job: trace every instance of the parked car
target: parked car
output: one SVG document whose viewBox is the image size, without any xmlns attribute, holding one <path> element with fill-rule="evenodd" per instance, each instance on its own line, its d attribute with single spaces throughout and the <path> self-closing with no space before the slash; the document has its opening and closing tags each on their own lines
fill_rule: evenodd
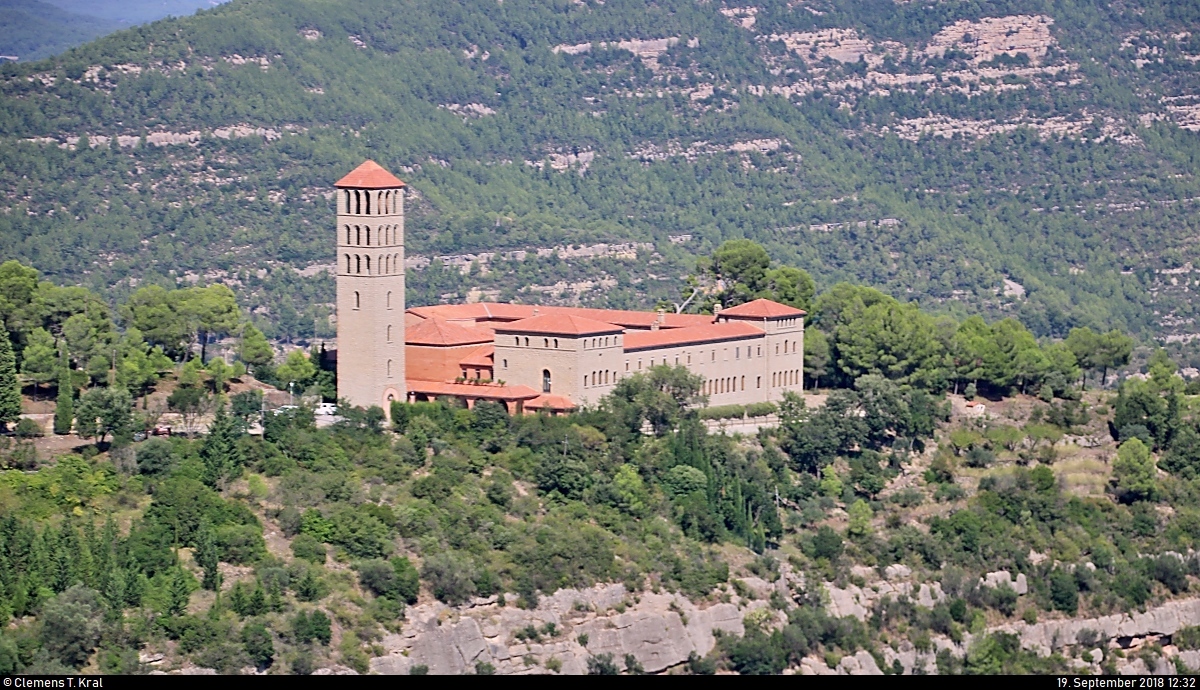
<svg viewBox="0 0 1200 690">
<path fill-rule="evenodd" d="M 270 411 L 273 415 L 277 415 L 291 412 L 295 410 L 299 409 L 299 407 L 295 405 L 285 405 Z"/>
<path fill-rule="evenodd" d="M 335 415 L 337 412 L 337 405 L 333 403 L 322 403 L 315 409 L 315 414 L 320 415 Z"/>
<path fill-rule="evenodd" d="M 168 436 L 168 437 L 172 435 L 172 429 L 170 426 L 162 425 L 157 425 L 151 432 L 151 436 Z"/>
<path fill-rule="evenodd" d="M 147 437 L 147 433 L 143 431 L 138 431 L 133 434 L 133 441 L 138 442 L 144 441 Z"/>
</svg>

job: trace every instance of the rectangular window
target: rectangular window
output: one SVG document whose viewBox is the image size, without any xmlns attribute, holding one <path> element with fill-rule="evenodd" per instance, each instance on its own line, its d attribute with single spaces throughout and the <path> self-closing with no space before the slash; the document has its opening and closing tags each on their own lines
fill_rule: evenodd
<svg viewBox="0 0 1200 690">
<path fill-rule="evenodd" d="M 740 346 L 735 348 L 735 360 L 740 360 Z"/>
<path fill-rule="evenodd" d="M 503 359 L 502 362 L 502 368 L 506 369 L 508 368 L 507 359 Z"/>
</svg>

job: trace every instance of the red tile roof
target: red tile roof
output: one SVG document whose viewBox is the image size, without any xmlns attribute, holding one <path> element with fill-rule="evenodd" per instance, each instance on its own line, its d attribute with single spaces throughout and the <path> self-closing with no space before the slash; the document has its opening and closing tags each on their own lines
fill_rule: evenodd
<svg viewBox="0 0 1200 690">
<path fill-rule="evenodd" d="M 468 328 L 439 318 L 430 318 L 413 327 L 406 328 L 405 339 L 407 345 L 446 347 L 460 346 L 492 342 L 494 336 L 490 329 L 479 327 Z"/>
<path fill-rule="evenodd" d="M 577 406 L 571 400 L 564 396 L 543 394 L 535 398 L 524 403 L 525 409 L 543 409 L 555 411 L 566 411 L 575 409 Z"/>
<path fill-rule="evenodd" d="M 646 312 L 575 307 L 547 306 L 501 303 L 481 302 L 469 304 L 435 305 L 409 308 L 408 312 L 426 318 L 436 316 L 450 320 L 501 321 L 512 321 L 533 317 L 535 309 L 540 315 L 569 314 L 604 323 L 617 325 L 626 328 L 648 330 L 660 316 L 654 312 Z M 714 319 L 709 315 L 680 314 L 666 313 L 660 326 L 665 329 L 686 327 L 711 324 Z"/>
<path fill-rule="evenodd" d="M 765 299 L 757 299 L 750 302 L 722 310 L 719 315 L 752 318 L 770 319 L 777 318 L 797 317 L 806 315 L 805 311 Z"/>
<path fill-rule="evenodd" d="M 527 400 L 535 398 L 539 395 L 534 389 L 523 385 L 474 384 L 430 381 L 408 379 L 406 383 L 408 392 L 426 395 L 447 395 L 479 399 L 506 400 Z"/>
<path fill-rule="evenodd" d="M 343 188 L 374 189 L 385 189 L 406 187 L 405 183 L 397 178 L 381 166 L 372 160 L 367 160 L 351 172 L 335 183 L 334 187 Z"/>
<path fill-rule="evenodd" d="M 494 364 L 494 344 L 488 344 L 480 347 L 471 352 L 467 357 L 460 361 L 460 366 L 465 367 L 484 367 L 491 368 Z"/>
<path fill-rule="evenodd" d="M 495 324 L 496 332 L 572 336 L 581 336 L 622 333 L 623 329 L 619 326 L 571 314 L 555 314 L 541 315 L 508 323 Z"/>
<path fill-rule="evenodd" d="M 640 332 L 629 332 L 625 334 L 624 347 L 625 352 L 641 350 L 751 338 L 765 337 L 765 331 L 749 323 L 735 321 L 687 328 Z"/>
</svg>

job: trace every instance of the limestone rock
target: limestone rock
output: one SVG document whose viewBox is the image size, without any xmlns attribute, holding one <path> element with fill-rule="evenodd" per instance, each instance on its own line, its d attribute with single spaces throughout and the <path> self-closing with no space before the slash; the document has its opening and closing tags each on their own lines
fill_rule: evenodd
<svg viewBox="0 0 1200 690">
<path fill-rule="evenodd" d="M 885 572 L 886 580 L 893 581 L 908 579 L 911 575 L 912 572 L 910 568 L 901 564 L 893 564 L 886 567 Z"/>
</svg>

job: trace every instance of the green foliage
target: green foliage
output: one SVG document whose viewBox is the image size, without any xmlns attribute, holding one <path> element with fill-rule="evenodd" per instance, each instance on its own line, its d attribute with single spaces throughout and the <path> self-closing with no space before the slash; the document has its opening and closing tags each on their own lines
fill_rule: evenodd
<svg viewBox="0 0 1200 690">
<path fill-rule="evenodd" d="M 114 388 L 93 388 L 81 395 L 78 404 L 75 408 L 75 428 L 77 433 L 84 438 L 92 438 L 101 443 L 111 433 L 115 438 L 131 434 L 133 421 L 132 412 L 132 400 L 125 390 Z"/>
<path fill-rule="evenodd" d="M 20 382 L 17 375 L 16 360 L 6 329 L 0 328 L 0 425 L 7 425 L 15 422 L 19 419 L 21 412 Z"/>
<path fill-rule="evenodd" d="M 1153 500 L 1157 492 L 1157 466 L 1146 445 L 1136 437 L 1121 444 L 1113 464 L 1113 484 L 1119 496 L 1128 501 Z"/>
</svg>

